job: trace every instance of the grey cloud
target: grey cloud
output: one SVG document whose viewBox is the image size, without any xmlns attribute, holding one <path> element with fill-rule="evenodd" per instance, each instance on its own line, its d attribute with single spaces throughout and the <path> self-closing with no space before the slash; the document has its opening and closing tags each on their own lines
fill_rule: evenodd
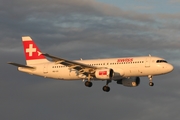
<svg viewBox="0 0 180 120">
<path fill-rule="evenodd" d="M 169 3 L 174 4 L 180 3 L 180 0 L 169 0 Z"/>
<path fill-rule="evenodd" d="M 143 14 L 135 13 L 131 11 L 124 11 L 114 6 L 94 1 L 83 1 L 79 0 L 75 1 L 59 1 L 53 0 L 55 1 L 45 1 L 43 2 L 31 1 L 6 2 L 4 6 L 8 5 L 9 7 L 4 8 L 4 12 L 2 12 L 4 16 L 2 20 L 7 24 L 3 24 L 3 28 L 6 28 L 3 35 L 10 36 L 16 38 L 23 35 L 29 35 L 33 34 L 35 36 L 42 36 L 47 38 L 45 39 L 50 39 L 53 41 L 57 38 L 62 39 L 59 41 L 64 41 L 64 39 L 68 40 L 67 36 L 73 36 L 69 39 L 74 40 L 79 39 L 84 41 L 86 39 L 89 41 L 93 41 L 93 36 L 95 36 L 94 41 L 99 41 L 96 39 L 105 39 L 108 32 L 120 34 L 124 34 L 126 32 L 130 33 L 141 30 L 142 32 L 144 29 L 143 27 L 139 27 L 136 22 L 133 24 L 128 24 L 119 21 L 126 21 L 127 18 L 132 21 L 138 18 L 140 23 L 141 19 L 143 21 L 148 22 L 149 15 Z M 79 34 L 87 36 L 83 37 L 79 38 Z M 124 41 L 128 42 L 129 38 L 126 37 Z M 114 18 L 111 17 L 120 17 L 124 19 Z M 124 39 L 123 36 L 119 36 L 119 38 Z M 17 32 L 17 34 L 11 33 L 15 31 Z M 15 14 L 16 18 L 10 18 L 14 16 Z M 6 26 L 12 26 L 10 29 Z M 97 36 L 102 34 L 105 36 Z M 38 37 L 39 40 L 43 38 Z M 113 18 L 115 20 L 109 20 Z M 73 15 L 74 11 L 76 14 Z M 87 13 L 91 12 L 91 14 Z M 52 39 L 53 35 L 54 39 Z M 113 38 L 116 39 L 118 38 Z M 113 42 L 116 43 L 118 42 Z"/>
<path fill-rule="evenodd" d="M 140 21 L 153 21 L 153 19 L 147 14 L 141 14 L 131 11 L 124 11 L 117 7 L 112 5 L 110 5 L 92 0 L 91 1 L 85 0 L 71 0 L 67 1 L 61 0 L 54 0 L 50 1 L 46 0 L 42 1 L 38 1 L 32 0 L 33 1 L 24 0 L 20 1 L 20 0 L 18 2 L 16 1 L 9 2 L 7 1 L 3 1 L 4 4 L 1 5 L 1 10 L 3 11 L 0 13 L 6 17 L 7 17 L 15 19 L 20 20 L 24 18 L 30 18 L 34 16 L 41 18 L 46 17 L 56 17 L 59 15 L 64 15 L 77 13 L 80 14 L 84 14 L 104 16 L 121 17 L 132 19 Z M 52 16 L 55 15 L 57 16 Z"/>
<path fill-rule="evenodd" d="M 158 18 L 168 20 L 168 19 L 172 20 L 178 20 L 180 17 L 179 13 L 176 13 L 172 14 L 174 13 L 170 14 L 165 13 L 163 14 L 158 14 L 156 15 Z M 177 21 L 177 22 L 178 22 L 179 21 Z"/>
</svg>

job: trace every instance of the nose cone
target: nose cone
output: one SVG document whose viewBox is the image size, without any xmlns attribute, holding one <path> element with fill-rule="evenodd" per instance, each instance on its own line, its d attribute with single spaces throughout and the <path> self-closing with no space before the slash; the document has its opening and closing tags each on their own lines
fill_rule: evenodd
<svg viewBox="0 0 180 120">
<path fill-rule="evenodd" d="M 174 68 L 170 63 L 167 68 L 168 68 L 168 72 L 174 71 L 173 70 Z"/>
</svg>

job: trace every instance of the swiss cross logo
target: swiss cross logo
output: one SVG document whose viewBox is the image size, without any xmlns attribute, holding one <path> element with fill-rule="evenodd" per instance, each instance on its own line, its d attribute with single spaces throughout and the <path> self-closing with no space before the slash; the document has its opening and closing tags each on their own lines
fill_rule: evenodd
<svg viewBox="0 0 180 120">
<path fill-rule="evenodd" d="M 107 71 L 99 71 L 99 75 L 107 75 Z"/>
<path fill-rule="evenodd" d="M 44 59 L 45 58 L 40 51 L 36 44 L 32 41 L 23 41 L 24 49 L 26 60 L 31 60 L 40 59 Z"/>
<path fill-rule="evenodd" d="M 26 49 L 26 53 L 28 53 L 30 57 L 31 56 L 32 56 L 34 51 L 35 53 L 37 49 L 35 48 L 33 48 L 33 44 L 29 44 L 29 48 Z"/>
</svg>

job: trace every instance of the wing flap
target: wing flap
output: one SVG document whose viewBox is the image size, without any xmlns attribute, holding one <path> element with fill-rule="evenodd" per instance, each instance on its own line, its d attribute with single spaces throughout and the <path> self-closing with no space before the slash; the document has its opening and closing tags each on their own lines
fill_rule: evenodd
<svg viewBox="0 0 180 120">
<path fill-rule="evenodd" d="M 94 73 L 97 68 L 98 70 L 98 67 L 87 65 L 89 64 L 84 64 L 79 62 L 67 60 L 65 59 L 53 56 L 46 53 L 47 54 L 42 54 L 45 56 L 50 58 L 55 62 L 58 64 L 60 64 L 64 65 L 68 67 L 76 70 L 79 71 L 80 74 L 83 74 L 87 76 L 90 74 L 93 74 Z"/>
<path fill-rule="evenodd" d="M 10 62 L 7 63 L 13 65 L 14 65 L 14 66 L 26 68 L 31 69 L 36 69 L 33 67 L 29 66 L 16 63 Z"/>
</svg>

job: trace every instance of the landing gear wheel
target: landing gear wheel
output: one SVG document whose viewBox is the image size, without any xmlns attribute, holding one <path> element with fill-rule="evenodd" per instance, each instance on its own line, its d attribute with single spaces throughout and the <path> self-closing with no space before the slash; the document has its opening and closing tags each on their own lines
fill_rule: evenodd
<svg viewBox="0 0 180 120">
<path fill-rule="evenodd" d="M 86 81 L 85 84 L 85 86 L 90 87 L 92 87 L 92 82 Z"/>
<path fill-rule="evenodd" d="M 149 86 L 154 86 L 154 83 L 152 81 L 153 76 L 152 75 L 148 75 L 149 81 Z"/>
<path fill-rule="evenodd" d="M 149 82 L 149 86 L 154 86 L 154 83 L 153 82 Z"/>
<path fill-rule="evenodd" d="M 104 86 L 103 89 L 103 91 L 108 92 L 110 91 L 110 87 L 106 86 Z"/>
</svg>

